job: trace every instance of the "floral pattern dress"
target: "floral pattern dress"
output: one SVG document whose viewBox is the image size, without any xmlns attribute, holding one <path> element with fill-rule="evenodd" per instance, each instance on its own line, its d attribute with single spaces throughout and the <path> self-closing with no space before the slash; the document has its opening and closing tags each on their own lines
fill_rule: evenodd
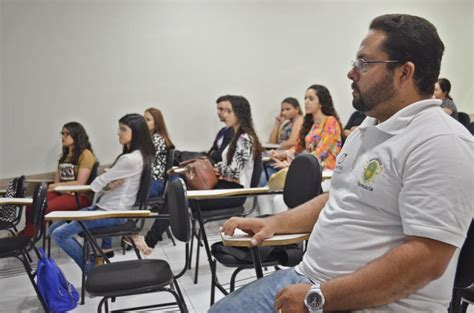
<svg viewBox="0 0 474 313">
<path fill-rule="evenodd" d="M 320 123 L 314 123 L 312 127 L 305 137 L 305 143 L 306 151 L 311 153 L 317 157 L 320 162 L 322 169 L 334 170 L 336 163 L 336 155 L 341 151 L 342 143 L 341 128 L 336 118 L 332 116 L 328 116 Z M 296 154 L 303 152 L 303 151 L 298 143 L 292 148 Z"/>
</svg>

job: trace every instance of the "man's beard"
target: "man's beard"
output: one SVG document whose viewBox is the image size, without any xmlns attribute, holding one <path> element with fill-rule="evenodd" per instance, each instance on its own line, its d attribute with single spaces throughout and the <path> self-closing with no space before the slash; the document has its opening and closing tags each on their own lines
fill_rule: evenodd
<svg viewBox="0 0 474 313">
<path fill-rule="evenodd" d="M 394 96 L 395 92 L 393 84 L 394 80 L 393 76 L 388 72 L 382 80 L 371 87 L 366 91 L 362 93 L 354 82 L 351 86 L 356 93 L 353 96 L 353 107 L 357 110 L 366 113 L 372 110 L 380 103 L 386 101 Z"/>
</svg>

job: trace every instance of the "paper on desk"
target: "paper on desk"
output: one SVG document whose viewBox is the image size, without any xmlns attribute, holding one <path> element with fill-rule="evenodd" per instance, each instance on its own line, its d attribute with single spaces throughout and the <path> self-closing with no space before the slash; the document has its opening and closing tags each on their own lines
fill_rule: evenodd
<svg viewBox="0 0 474 313">
<path fill-rule="evenodd" d="M 234 235 L 230 236 L 223 233 L 221 233 L 221 236 L 224 241 L 234 241 L 251 240 L 252 236 L 239 229 L 234 230 Z M 302 237 L 307 235 L 306 233 L 304 234 L 298 233 L 300 234 L 280 234 L 276 235 L 271 238 L 267 239 L 264 240 L 266 241 L 277 241 L 289 240 Z"/>
</svg>

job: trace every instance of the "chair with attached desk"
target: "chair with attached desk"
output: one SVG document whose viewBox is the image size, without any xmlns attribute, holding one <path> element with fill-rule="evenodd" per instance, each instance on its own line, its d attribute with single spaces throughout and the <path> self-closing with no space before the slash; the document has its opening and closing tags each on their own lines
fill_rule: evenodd
<svg viewBox="0 0 474 313">
<path fill-rule="evenodd" d="M 105 307 L 105 312 L 109 312 L 108 300 L 124 296 L 128 296 L 156 292 L 167 292 L 172 294 L 177 302 L 171 303 L 165 303 L 132 308 L 122 309 L 118 311 L 130 311 L 147 310 L 151 308 L 169 306 L 173 304 L 177 304 L 181 312 L 188 312 L 185 301 L 178 284 L 177 279 L 184 274 L 187 268 L 188 257 L 185 258 L 186 262 L 181 272 L 175 275 L 172 271 L 169 264 L 165 260 L 153 259 L 124 261 L 105 264 L 95 268 L 88 274 L 85 288 L 91 296 L 104 298 L 99 302 L 98 312 L 102 312 L 102 307 Z M 186 188 L 184 182 L 180 179 L 170 182 L 168 193 L 168 199 L 170 211 L 169 218 L 172 232 L 176 239 L 186 243 L 186 253 L 188 254 L 188 243 L 191 237 L 189 208 L 186 195 Z"/>
<path fill-rule="evenodd" d="M 9 205 L 5 205 L 0 208 L 0 230 L 5 230 L 9 232 L 13 235 L 19 231 L 16 227 L 19 223 L 22 217 L 23 213 L 23 205 L 15 205 L 11 204 Z M 6 197 L 23 198 L 25 195 L 24 184 L 25 176 L 21 176 L 17 178 L 14 178 L 10 183 L 3 196 Z"/>
<path fill-rule="evenodd" d="M 304 252 L 301 244 L 296 244 L 301 242 L 309 237 L 306 233 L 299 235 L 290 235 L 266 241 L 260 247 L 251 247 L 250 242 L 250 238 L 240 241 L 231 239 L 226 241 L 214 243 L 211 249 L 212 256 L 211 269 L 212 276 L 211 295 L 211 306 L 214 302 L 216 286 L 225 296 L 228 292 L 220 283 L 217 277 L 217 262 L 227 267 L 231 267 L 236 268 L 231 277 L 230 286 L 230 293 L 235 289 L 235 281 L 238 273 L 246 269 L 255 269 L 257 278 L 263 277 L 262 267 L 279 266 L 294 266 L 300 263 Z M 321 188 L 322 172 L 319 162 L 315 156 L 310 154 L 301 154 L 294 159 L 289 168 L 286 179 L 283 191 L 283 200 L 290 210 L 312 199 L 321 193 Z"/>
<path fill-rule="evenodd" d="M 90 231 L 90 232 L 93 237 L 98 239 L 112 237 L 128 237 L 139 233 L 143 229 L 144 223 L 144 219 L 129 219 L 126 223 L 105 228 L 97 228 Z M 146 165 L 143 169 L 141 176 L 139 189 L 137 195 L 136 201 L 133 207 L 138 208 L 138 210 L 145 210 L 148 206 L 148 197 L 151 179 L 151 165 Z M 89 251 L 89 243 L 87 237 L 83 233 L 79 234 L 84 238 L 84 247 L 83 245 L 84 259 L 83 261 L 85 265 L 87 263 Z M 133 240 L 130 240 L 133 246 L 133 248 L 138 258 L 141 259 L 140 253 Z M 84 288 L 81 289 L 81 304 L 84 304 L 85 298 Z M 85 278 L 85 274 L 83 271 L 82 276 L 82 286 L 84 286 Z M 97 255 L 98 251 L 94 251 Z"/>
<path fill-rule="evenodd" d="M 196 253 L 195 274 L 194 283 L 197 284 L 198 280 L 199 257 L 201 244 L 202 245 L 203 243 L 207 254 L 210 253 L 208 240 L 207 239 L 207 235 L 205 231 L 205 224 L 214 221 L 225 220 L 234 216 L 247 216 L 253 213 L 256 209 L 257 201 L 255 196 L 250 196 L 252 202 L 249 211 L 245 209 L 244 205 L 220 209 L 201 211 L 200 207 L 199 200 L 193 200 L 190 203 L 192 209 L 193 219 L 192 227 L 194 236 L 197 240 L 196 247 Z M 253 170 L 250 184 L 250 188 L 254 188 L 258 187 L 259 182 L 262 169 L 262 160 L 260 156 L 254 160 Z M 190 260 L 192 257 L 192 253 L 194 238 L 191 238 L 191 247 Z M 200 228 L 196 229 L 196 221 L 199 225 Z"/>
<path fill-rule="evenodd" d="M 32 204 L 33 220 L 36 227 L 34 235 L 31 239 L 23 236 L 17 236 L 2 238 L 0 238 L 0 258 L 6 258 L 13 257 L 18 259 L 21 261 L 45 312 L 50 312 L 45 301 L 42 297 L 35 282 L 36 272 L 32 268 L 28 260 L 28 252 L 34 249 L 39 259 L 39 254 L 34 245 L 39 242 L 44 233 L 44 216 L 46 205 L 46 195 L 47 187 L 46 183 L 42 183 L 35 188 L 32 202 L 27 199 L 20 199 L 12 198 L 10 204 Z M 13 202 L 16 200 L 26 200 L 24 201 Z"/>
<path fill-rule="evenodd" d="M 457 268 L 454 282 L 453 295 L 448 313 L 465 313 L 469 304 L 474 304 L 474 222 L 471 222 L 466 238 L 459 255 Z"/>
</svg>

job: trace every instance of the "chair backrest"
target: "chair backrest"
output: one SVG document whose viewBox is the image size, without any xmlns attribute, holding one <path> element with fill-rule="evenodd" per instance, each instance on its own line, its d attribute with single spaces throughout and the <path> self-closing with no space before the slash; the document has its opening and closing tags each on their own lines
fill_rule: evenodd
<svg viewBox="0 0 474 313">
<path fill-rule="evenodd" d="M 93 166 L 91 170 L 91 172 L 88 180 L 87 183 L 89 186 L 92 183 L 97 176 L 98 174 L 98 170 L 100 163 L 97 161 L 96 161 Z"/>
<path fill-rule="evenodd" d="M 148 200 L 149 196 L 149 192 L 152 176 L 151 164 L 146 164 L 143 168 L 141 175 L 139 189 L 137 193 L 136 204 L 139 208 L 140 209 L 146 209 L 147 207 Z"/>
<path fill-rule="evenodd" d="M 191 231 L 190 216 L 188 200 L 186 192 L 186 186 L 183 179 L 179 178 L 169 183 L 168 195 L 169 215 L 169 219 L 172 232 L 175 238 L 183 242 L 188 242 L 191 237 Z"/>
<path fill-rule="evenodd" d="M 467 127 L 470 132 L 470 133 L 474 135 L 474 122 L 471 122 Z"/>
<path fill-rule="evenodd" d="M 468 114 L 464 112 L 458 112 L 458 121 L 466 127 L 468 127 L 469 123 L 471 122 L 469 114 Z"/>
<path fill-rule="evenodd" d="M 263 168 L 263 164 L 261 155 L 259 155 L 256 159 L 255 157 L 252 175 L 250 185 L 251 188 L 254 188 L 259 186 L 260 177 L 262 173 Z"/>
<path fill-rule="evenodd" d="M 464 288 L 470 286 L 474 281 L 474 223 L 472 220 L 464 243 L 461 249 L 459 257 L 454 284 L 454 288 Z"/>
<path fill-rule="evenodd" d="M 44 227 L 44 217 L 46 210 L 47 205 L 46 201 L 47 187 L 47 182 L 42 182 L 36 186 L 35 190 L 33 194 L 33 202 L 31 207 L 32 213 L 32 220 L 35 226 L 35 233 L 32 239 L 32 245 L 40 240 L 43 235 Z"/>
<path fill-rule="evenodd" d="M 321 189 L 322 171 L 318 159 L 312 154 L 305 153 L 298 155 L 291 163 L 287 175 L 283 191 L 283 198 L 285 203 L 289 208 L 293 208 L 310 200 L 321 193 Z"/>
</svg>

